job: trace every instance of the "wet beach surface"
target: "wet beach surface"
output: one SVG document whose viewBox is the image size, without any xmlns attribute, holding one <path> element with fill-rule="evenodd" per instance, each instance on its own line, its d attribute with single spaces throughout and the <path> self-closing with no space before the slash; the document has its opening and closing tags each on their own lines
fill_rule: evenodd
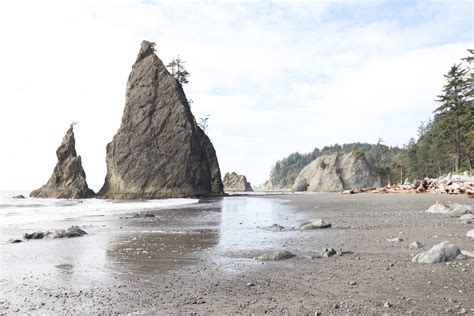
<svg viewBox="0 0 474 316">
<path fill-rule="evenodd" d="M 443 313 L 472 312 L 474 283 L 473 260 L 469 259 L 452 264 L 422 265 L 411 263 L 412 255 L 422 250 L 408 248 L 409 243 L 416 240 L 425 244 L 427 248 L 444 240 L 450 240 L 463 249 L 473 251 L 473 241 L 466 238 L 465 233 L 474 226 L 437 214 L 428 214 L 421 212 L 437 200 L 450 200 L 473 205 L 472 200 L 456 196 L 401 194 L 375 195 L 308 194 L 300 195 L 226 197 L 178 207 L 143 211 L 155 217 L 130 218 L 135 212 L 116 214 L 96 214 L 26 225 L 22 228 L 1 229 L 0 241 L 0 312 L 7 313 L 177 313 L 262 313 L 283 314 L 287 312 L 309 314 L 319 311 L 326 313 L 407 313 Z M 24 232 L 70 227 L 74 224 L 82 226 L 89 234 L 79 238 L 32 240 L 17 244 L 6 244 L 5 240 L 21 237 Z M 308 218 L 322 218 L 333 223 L 333 228 L 317 231 L 300 231 L 291 229 Z M 298 256 L 285 261 L 263 262 L 252 260 L 258 254 L 287 249 Z M 305 255 L 324 246 L 353 252 L 344 256 L 307 260 Z M 286 228 L 276 233 L 267 228 L 276 223 Z M 404 242 L 395 243 L 385 240 L 400 236 Z M 388 301 L 390 308 L 383 306 Z"/>
</svg>

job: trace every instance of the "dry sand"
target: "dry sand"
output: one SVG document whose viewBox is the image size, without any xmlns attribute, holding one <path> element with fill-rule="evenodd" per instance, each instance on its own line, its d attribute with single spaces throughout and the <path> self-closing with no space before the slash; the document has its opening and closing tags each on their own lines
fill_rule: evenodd
<svg viewBox="0 0 474 316">
<path fill-rule="evenodd" d="M 414 241 L 422 242 L 426 249 L 444 240 L 449 240 L 465 250 L 474 251 L 474 242 L 465 236 L 474 226 L 440 214 L 429 214 L 422 212 L 437 200 L 449 200 L 472 205 L 473 201 L 465 197 L 428 194 L 364 194 L 352 195 L 330 194 L 309 194 L 254 197 L 230 197 L 185 208 L 156 212 L 156 218 L 138 219 L 99 217 L 66 224 L 81 224 L 90 234 L 84 237 L 58 240 L 44 240 L 1 245 L 0 313 L 67 314 L 113 313 L 180 314 L 184 313 L 217 314 L 252 313 L 289 314 L 341 314 L 356 313 L 371 314 L 392 313 L 439 314 L 474 313 L 474 259 L 469 259 L 445 264 L 414 264 L 410 259 L 423 249 L 411 249 L 407 246 Z M 291 229 L 304 219 L 321 218 L 334 224 L 330 229 L 304 232 Z M 298 256 L 287 260 L 262 263 L 251 258 L 262 253 L 287 249 Z M 327 258 L 307 259 L 303 256 L 324 247 L 332 247 L 353 253 Z M 289 229 L 278 232 L 263 229 L 275 223 Z M 400 237 L 404 241 L 391 243 L 387 239 Z"/>
</svg>

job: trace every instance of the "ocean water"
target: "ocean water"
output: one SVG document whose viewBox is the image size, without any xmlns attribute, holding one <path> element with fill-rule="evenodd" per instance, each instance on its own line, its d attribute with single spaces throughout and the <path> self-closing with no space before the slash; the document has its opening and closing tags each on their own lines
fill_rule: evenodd
<svg viewBox="0 0 474 316">
<path fill-rule="evenodd" d="M 79 219 L 86 217 L 114 215 L 176 207 L 197 203 L 199 199 L 170 199 L 130 201 L 119 201 L 99 199 L 82 199 L 77 200 L 59 199 L 44 199 L 34 198 L 16 199 L 4 193 L 0 200 L 0 229 L 13 229 L 16 227 L 24 227 L 30 224 L 39 224 L 42 222 L 50 222 Z"/>
</svg>

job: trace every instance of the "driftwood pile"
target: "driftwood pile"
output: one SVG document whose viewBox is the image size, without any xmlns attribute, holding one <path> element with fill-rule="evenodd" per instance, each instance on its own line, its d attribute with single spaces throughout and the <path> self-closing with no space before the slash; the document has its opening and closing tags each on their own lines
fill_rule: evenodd
<svg viewBox="0 0 474 316">
<path fill-rule="evenodd" d="M 365 188 L 357 190 L 348 190 L 341 193 L 346 194 L 353 194 L 366 192 L 373 193 L 424 193 L 428 192 L 446 194 L 466 194 L 469 198 L 474 198 L 474 176 L 470 175 L 467 172 L 463 175 L 453 175 L 450 173 L 446 176 L 433 179 L 426 178 L 422 180 L 416 180 L 410 183 L 407 178 L 403 184 L 391 185 L 387 185 L 381 188 Z"/>
</svg>

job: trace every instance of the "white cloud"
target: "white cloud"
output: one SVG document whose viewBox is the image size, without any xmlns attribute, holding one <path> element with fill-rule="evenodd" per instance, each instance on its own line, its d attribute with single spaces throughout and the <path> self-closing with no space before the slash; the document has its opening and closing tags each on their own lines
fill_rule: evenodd
<svg viewBox="0 0 474 316">
<path fill-rule="evenodd" d="M 105 147 L 119 126 L 123 107 L 126 80 L 142 39 L 156 40 L 159 55 L 165 62 L 178 53 L 188 62 L 191 83 L 185 87 L 187 96 L 195 101 L 191 108 L 197 117 L 210 113 L 209 133 L 217 151 L 222 170 L 243 173 L 255 184 L 264 181 L 274 161 L 294 151 L 308 151 L 317 146 L 354 141 L 376 141 L 380 136 L 389 144 L 400 145 L 414 135 L 419 121 L 426 120 L 434 105 L 433 100 L 443 84 L 442 74 L 464 54 L 472 40 L 461 36 L 472 22 L 464 7 L 447 3 L 432 5 L 431 19 L 406 24 L 400 16 L 356 22 L 351 14 L 334 14 L 334 7 L 358 11 L 358 5 L 350 2 L 303 2 L 296 4 L 284 2 L 267 2 L 258 5 L 246 2 L 162 2 L 155 4 L 133 1 L 28 1 L 24 2 L 1 2 L 0 7 L 0 27 L 2 46 L 0 53 L 0 137 L 2 151 L 0 161 L 0 188 L 16 188 L 33 189 L 45 183 L 53 169 L 56 149 L 70 122 L 79 121 L 76 131 L 77 151 L 82 155 L 90 186 L 98 191 L 105 176 Z M 402 10 L 410 17 L 419 5 Z M 366 2 L 365 7 L 376 6 L 375 2 Z"/>
</svg>

